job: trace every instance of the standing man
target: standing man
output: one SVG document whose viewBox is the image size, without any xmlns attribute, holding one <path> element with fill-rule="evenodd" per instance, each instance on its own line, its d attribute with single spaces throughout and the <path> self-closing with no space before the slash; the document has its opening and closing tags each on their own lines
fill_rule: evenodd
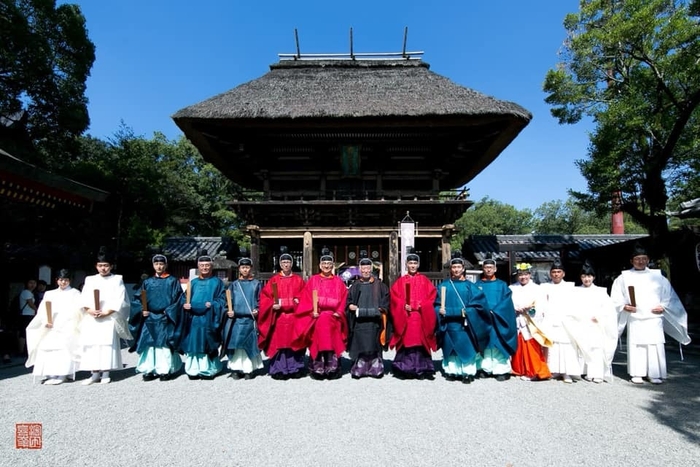
<svg viewBox="0 0 700 467">
<path fill-rule="evenodd" d="M 45 293 L 44 300 L 40 303 L 37 314 L 27 328 L 27 338 L 28 358 L 25 367 L 33 366 L 33 376 L 40 376 L 45 379 L 44 385 L 58 385 L 64 383 L 68 377 L 74 378 L 75 372 L 78 366 L 78 326 L 81 318 L 80 291 L 70 287 L 70 272 L 63 268 L 58 274 L 56 281 L 58 288 Z"/>
<path fill-rule="evenodd" d="M 179 351 L 185 355 L 185 371 L 190 379 L 213 379 L 222 369 L 222 363 L 219 358 L 220 333 L 219 326 L 225 307 L 225 286 L 223 282 L 212 274 L 212 259 L 204 249 L 198 256 L 197 262 L 199 273 L 198 277 L 191 279 L 186 293 L 181 301 L 183 310 L 183 328 Z"/>
<path fill-rule="evenodd" d="M 360 278 L 352 284 L 348 292 L 347 305 L 347 315 L 349 331 L 348 351 L 353 362 L 350 372 L 352 377 L 356 379 L 367 376 L 381 378 L 385 372 L 382 357 L 382 350 L 384 343 L 380 341 L 382 331 L 386 332 L 387 315 L 390 301 L 388 287 L 379 279 L 373 276 L 372 271 L 373 264 L 366 251 L 362 249 L 359 262 Z"/>
<path fill-rule="evenodd" d="M 334 259 L 329 250 L 324 248 L 320 260 L 320 273 L 311 277 L 303 290 L 297 310 L 296 334 L 294 348 L 300 350 L 308 347 L 310 355 L 309 370 L 313 379 L 336 379 L 341 377 L 340 357 L 345 350 L 347 339 L 347 322 L 345 312 L 347 296 L 347 289 L 342 280 L 333 273 Z"/>
<path fill-rule="evenodd" d="M 517 334 L 516 315 L 512 298 L 512 291 L 504 281 L 496 278 L 497 266 L 495 260 L 488 258 L 482 262 L 482 275 L 476 283 L 477 287 L 485 293 L 491 318 L 491 325 L 489 339 L 486 348 L 482 350 L 482 354 L 477 360 L 477 370 L 482 370 L 486 373 L 494 376 L 497 381 L 505 381 L 509 379 L 512 370 L 510 360 L 517 350 Z"/>
<path fill-rule="evenodd" d="M 565 383 L 573 383 L 573 378 L 580 379 L 581 375 L 581 358 L 578 347 L 571 335 L 577 324 L 575 305 L 573 301 L 575 292 L 573 282 L 564 281 L 565 273 L 564 265 L 559 259 L 555 259 L 550 268 L 551 283 L 541 285 L 547 300 L 543 323 L 544 328 L 548 336 L 552 341 L 552 345 L 547 352 L 547 364 L 554 377 L 559 378 Z"/>
<path fill-rule="evenodd" d="M 614 282 L 611 291 L 611 297 L 618 313 L 618 333 L 621 334 L 627 325 L 627 368 L 633 384 L 643 384 L 643 378 L 647 377 L 652 384 L 661 384 L 667 375 L 664 332 L 685 346 L 691 342 L 687 332 L 687 313 L 668 280 L 662 275 L 660 270 L 652 270 L 648 268 L 649 258 L 645 249 L 640 245 L 636 245 L 631 256 L 632 269 L 623 272 Z"/>
<path fill-rule="evenodd" d="M 227 311 L 228 318 L 224 327 L 222 336 L 223 340 L 223 348 L 228 358 L 228 368 L 232 371 L 231 376 L 234 380 L 242 377 L 247 380 L 252 379 L 255 371 L 263 368 L 263 363 L 257 340 L 258 340 L 256 319 L 258 315 L 261 283 L 251 275 L 252 261 L 249 257 L 243 257 L 238 260 L 239 277 L 228 286 L 232 299 L 232 309 Z"/>
<path fill-rule="evenodd" d="M 81 302 L 84 315 L 81 321 L 80 330 L 80 344 L 82 348 L 80 363 L 80 370 L 92 371 L 92 376 L 81 384 L 90 385 L 98 382 L 106 384 L 111 382 L 109 370 L 122 368 L 122 362 L 120 338 L 131 341 L 132 337 L 128 328 L 128 319 L 130 307 L 122 277 L 121 275 L 111 274 L 115 258 L 102 247 L 97 256 L 96 267 L 98 274 L 86 277 L 81 295 Z"/>
<path fill-rule="evenodd" d="M 161 254 L 155 254 L 152 259 L 153 268 L 155 272 L 154 276 L 146 278 L 142 283 L 139 290 L 131 304 L 130 330 L 136 341 L 129 351 L 137 351 L 139 358 L 136 367 L 136 372 L 142 374 L 144 382 L 159 378 L 163 381 L 169 379 L 182 368 L 182 361 L 180 356 L 176 351 L 179 339 L 180 324 L 182 320 L 181 298 L 183 293 L 178 279 L 170 275 L 167 271 L 167 258 Z"/>
<path fill-rule="evenodd" d="M 442 364 L 445 377 L 448 381 L 461 380 L 465 385 L 473 382 L 477 369 L 477 356 L 487 345 L 490 332 L 490 316 L 485 294 L 474 284 L 464 278 L 464 261 L 461 257 L 461 252 L 455 251 L 450 263 L 450 278 L 443 281 L 438 288 L 439 293 L 435 303 L 435 311 L 438 317 L 438 328 L 437 335 L 438 347 L 443 349 L 443 359 Z"/>
<path fill-rule="evenodd" d="M 292 272 L 293 257 L 284 248 L 281 252 L 279 263 L 281 270 L 278 274 L 274 275 L 262 289 L 260 299 L 259 331 L 258 344 L 269 358 L 269 374 L 274 379 L 282 379 L 297 378 L 303 376 L 305 349 L 295 350 L 292 347 L 295 323 L 295 314 L 304 286 L 304 281 L 300 276 Z"/>
<path fill-rule="evenodd" d="M 390 290 L 390 310 L 394 332 L 390 342 L 390 348 L 396 348 L 396 354 L 392 366 L 395 377 L 404 378 L 434 379 L 434 371 L 431 352 L 437 350 L 435 333 L 436 319 L 434 304 L 437 292 L 435 287 L 428 278 L 418 272 L 420 261 L 419 255 L 412 249 L 406 257 L 407 273 L 395 281 Z"/>
<path fill-rule="evenodd" d="M 512 292 L 512 299 L 516 314 L 516 320 L 518 331 L 518 340 L 517 349 L 512 359 L 512 373 L 519 376 L 524 380 L 545 380 L 552 376 L 547 364 L 542 344 L 546 344 L 544 337 L 539 328 L 543 314 L 542 309 L 546 303 L 546 298 L 543 294 L 540 286 L 531 281 L 531 265 L 527 263 L 516 264 L 517 282 L 509 286 Z"/>
<path fill-rule="evenodd" d="M 612 362 L 618 341 L 617 328 L 617 312 L 606 288 L 594 285 L 595 271 L 590 262 L 586 261 L 582 268 L 580 278 L 583 285 L 575 288 L 576 292 L 573 302 L 576 308 L 577 324 L 573 330 L 572 335 L 583 356 L 584 366 L 582 373 L 586 374 L 589 381 L 599 384 L 606 380 L 612 382 Z"/>
</svg>

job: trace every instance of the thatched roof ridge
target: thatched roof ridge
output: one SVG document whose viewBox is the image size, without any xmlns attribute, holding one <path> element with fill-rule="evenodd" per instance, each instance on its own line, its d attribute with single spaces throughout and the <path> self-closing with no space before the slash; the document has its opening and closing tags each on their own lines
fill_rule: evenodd
<svg viewBox="0 0 700 467">
<path fill-rule="evenodd" d="M 177 121 L 181 119 L 274 119 L 402 117 L 449 116 L 465 117 L 494 115 L 529 121 L 533 116 L 527 110 L 512 102 L 502 101 L 457 84 L 447 78 L 430 71 L 428 63 L 411 60 L 306 60 L 300 61 L 284 60 L 270 66 L 270 71 L 261 77 L 240 85 L 228 91 L 178 111 L 173 117 Z"/>
</svg>

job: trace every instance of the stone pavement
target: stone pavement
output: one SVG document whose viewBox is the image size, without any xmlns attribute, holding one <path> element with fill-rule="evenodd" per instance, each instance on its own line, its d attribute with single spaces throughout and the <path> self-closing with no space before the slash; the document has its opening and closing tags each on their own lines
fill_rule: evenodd
<svg viewBox="0 0 700 467">
<path fill-rule="evenodd" d="M 404 381 L 389 377 L 379 380 L 352 380 L 347 373 L 338 381 L 293 380 L 276 382 L 267 376 L 235 381 L 223 374 L 212 381 L 190 381 L 183 375 L 171 381 L 144 382 L 134 373 L 135 355 L 124 352 L 125 369 L 112 373 L 112 384 L 84 387 L 75 382 L 52 387 L 32 383 L 31 371 L 18 364 L 0 367 L 0 393 L 3 399 L 0 420 L 0 464 L 11 466 L 128 466 L 137 465 L 180 466 L 422 466 L 426 465 L 529 466 L 607 465 L 696 466 L 700 457 L 700 358 L 697 343 L 685 348 L 685 361 L 679 361 L 678 346 L 668 343 L 669 380 L 666 384 L 637 386 L 627 382 L 623 352 L 616 357 L 614 382 L 598 385 L 582 381 L 569 385 L 556 381 L 534 382 L 480 379 L 469 385 L 444 380 L 439 374 L 434 381 Z M 15 449 L 16 423 L 42 423 L 42 450 Z M 80 372 L 77 379 L 87 378 L 87 372 Z"/>
</svg>

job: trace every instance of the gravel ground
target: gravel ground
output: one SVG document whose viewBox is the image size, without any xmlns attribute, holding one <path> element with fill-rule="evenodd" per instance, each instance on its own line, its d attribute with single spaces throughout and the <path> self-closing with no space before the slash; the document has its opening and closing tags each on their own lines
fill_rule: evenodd
<svg viewBox="0 0 700 467">
<path fill-rule="evenodd" d="M 568 385 L 558 381 L 528 382 L 513 379 L 503 383 L 483 378 L 469 385 L 444 380 L 439 374 L 434 381 L 403 381 L 389 377 L 379 380 L 352 380 L 347 372 L 336 381 L 291 380 L 278 382 L 264 375 L 249 381 L 233 380 L 224 374 L 211 381 L 190 381 L 184 374 L 169 382 L 145 382 L 134 373 L 135 355 L 124 352 L 125 370 L 112 373 L 112 384 L 84 387 L 75 382 L 51 387 L 32 382 L 31 371 L 18 364 L 0 367 L 0 392 L 3 401 L 0 419 L 0 465 L 15 466 L 128 466 L 137 465 L 182 466 L 421 466 L 427 465 L 538 466 L 597 465 L 696 466 L 700 457 L 700 357 L 697 347 L 686 349 L 685 361 L 679 361 L 678 348 L 668 344 L 669 381 L 661 386 L 636 386 L 626 381 L 624 354 L 616 356 L 613 383 L 597 385 L 583 381 Z M 15 423 L 42 422 L 44 447 L 40 450 L 15 449 Z M 85 379 L 89 374 L 80 372 L 77 380 Z"/>
</svg>

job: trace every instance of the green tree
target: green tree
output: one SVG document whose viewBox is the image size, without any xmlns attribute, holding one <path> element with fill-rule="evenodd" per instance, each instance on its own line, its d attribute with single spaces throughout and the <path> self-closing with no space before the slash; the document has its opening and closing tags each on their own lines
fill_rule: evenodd
<svg viewBox="0 0 700 467">
<path fill-rule="evenodd" d="M 90 227 L 93 239 L 113 245 L 121 251 L 128 251 L 137 256 L 149 246 L 161 246 L 167 236 L 216 236 L 227 235 L 243 240 L 237 216 L 228 208 L 228 203 L 240 189 L 203 159 L 194 146 L 183 136 L 172 142 L 159 132 L 149 139 L 134 135 L 131 129 L 123 125 L 108 142 L 87 136 L 81 139 L 81 156 L 72 163 L 71 170 L 75 178 L 108 191 L 110 195 L 100 214 Z"/>
<path fill-rule="evenodd" d="M 560 64 L 546 75 L 544 86 L 552 113 L 563 124 L 574 124 L 587 116 L 595 122 L 587 159 L 578 161 L 577 165 L 588 181 L 588 193 L 572 193 L 585 208 L 595 209 L 601 214 L 609 211 L 615 192 L 620 194 L 620 208 L 656 237 L 668 233 L 666 214 L 668 198 L 687 183 L 696 183 L 698 175 L 696 169 L 700 140 L 697 136 L 700 128 L 700 25 L 697 18 L 698 2 L 663 0 L 581 0 L 579 12 L 567 15 L 564 22 L 568 37 L 563 47 Z"/>
<path fill-rule="evenodd" d="M 519 210 L 511 205 L 491 199 L 487 196 L 477 202 L 454 223 L 458 230 L 452 238 L 451 245 L 455 248 L 460 248 L 467 237 L 471 235 L 485 235 L 526 234 L 531 232 L 533 226 L 532 213 L 529 209 Z"/>
<path fill-rule="evenodd" d="M 95 58 L 95 47 L 88 36 L 84 17 L 78 5 L 64 4 L 57 6 L 55 0 L 0 0 L 0 122 L 0 146 L 27 160 L 54 168 L 60 168 L 62 162 L 74 155 L 77 147 L 75 138 L 83 133 L 89 125 L 85 84 Z"/>
<path fill-rule="evenodd" d="M 534 211 L 533 220 L 535 232 L 541 234 L 609 234 L 611 230 L 611 216 L 609 212 L 602 216 L 593 211 L 586 211 L 577 204 L 572 197 L 564 201 L 558 200 L 545 202 Z M 625 219 L 625 233 L 645 233 L 644 228 L 635 223 L 630 219 Z"/>
</svg>

